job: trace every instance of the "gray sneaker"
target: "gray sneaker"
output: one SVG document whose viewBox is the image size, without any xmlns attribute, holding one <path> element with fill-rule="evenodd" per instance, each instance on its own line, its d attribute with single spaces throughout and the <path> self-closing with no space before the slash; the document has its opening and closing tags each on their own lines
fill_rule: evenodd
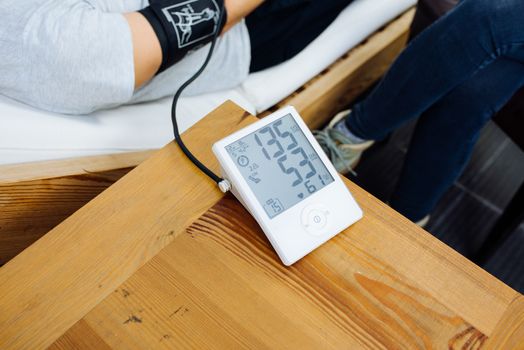
<svg viewBox="0 0 524 350">
<path fill-rule="evenodd" d="M 349 173 L 356 174 L 353 170 L 358 163 L 363 152 L 371 146 L 375 142 L 371 140 L 360 143 L 354 143 L 342 132 L 335 127 L 335 125 L 346 117 L 350 113 L 350 109 L 339 113 L 335 116 L 324 130 L 314 131 L 313 134 L 335 167 L 338 172 L 344 174 Z"/>
<path fill-rule="evenodd" d="M 426 216 L 420 220 L 414 223 L 418 226 L 422 228 L 425 228 L 429 222 L 429 221 L 431 217 L 432 216 L 428 215 Z"/>
</svg>

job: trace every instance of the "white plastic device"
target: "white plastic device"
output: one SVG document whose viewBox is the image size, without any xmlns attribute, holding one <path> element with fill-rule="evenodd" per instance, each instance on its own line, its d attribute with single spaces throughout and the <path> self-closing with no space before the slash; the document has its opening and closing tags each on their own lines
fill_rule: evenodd
<svg viewBox="0 0 524 350">
<path fill-rule="evenodd" d="M 222 176 L 231 183 L 231 191 L 257 221 L 284 264 L 289 266 L 315 249 L 360 219 L 363 213 L 333 166 L 308 128 L 294 108 L 288 106 L 240 130 L 213 144 L 213 151 L 221 166 Z"/>
</svg>

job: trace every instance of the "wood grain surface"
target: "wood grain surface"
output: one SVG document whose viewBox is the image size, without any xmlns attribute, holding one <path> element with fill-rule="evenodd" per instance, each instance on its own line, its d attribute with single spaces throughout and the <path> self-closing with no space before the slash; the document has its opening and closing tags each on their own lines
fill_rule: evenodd
<svg viewBox="0 0 524 350">
<path fill-rule="evenodd" d="M 148 348 L 228 349 L 233 348 L 280 349 L 368 349 L 424 348 L 479 349 L 487 337 L 446 306 L 434 295 L 398 271 L 392 262 L 383 261 L 370 254 L 366 247 L 354 243 L 353 237 L 361 233 L 358 226 L 347 230 L 290 268 L 283 266 L 255 221 L 232 196 L 227 196 L 190 226 L 184 235 L 180 236 L 84 318 L 81 322 L 112 348 L 143 349 Z M 68 340 L 84 339 L 69 332 L 55 343 L 56 347 Z"/>
<path fill-rule="evenodd" d="M 47 349 L 52 350 L 85 350 L 89 349 L 94 350 L 107 350 L 112 348 L 101 339 L 93 329 L 84 321 L 80 320 L 65 334 L 56 342 Z"/>
<path fill-rule="evenodd" d="M 72 159 L 0 166 L 0 266 L 8 261 L 64 220 L 123 176 L 138 164 L 151 155 L 152 151 L 141 152 L 112 155 L 85 157 L 78 159 Z"/>
<path fill-rule="evenodd" d="M 0 184 L 0 266 L 4 264 L 72 214 L 115 182 L 133 168 L 126 168 L 103 172 L 98 172 L 90 174 L 78 174 L 73 176 L 27 181 L 19 181 Z"/>
<path fill-rule="evenodd" d="M 254 221 L 230 195 L 225 197 L 185 159 L 171 143 L 0 269 L 0 349 L 79 348 L 271 348 L 456 348 L 477 349 L 486 343 L 486 337 L 496 337 L 510 305 L 520 295 L 352 183 L 345 181 L 366 214 L 362 220 L 289 269 L 282 265 Z M 257 120 L 229 102 L 196 125 L 186 134 L 186 140 L 197 156 L 216 170 L 218 166 L 208 146 L 218 138 Z M 521 334 L 516 321 L 513 335 Z"/>
<path fill-rule="evenodd" d="M 498 323 L 493 333 L 493 336 L 487 341 L 487 349 L 491 349 L 495 350 L 500 349 L 505 349 L 520 350 L 524 349 L 524 297 L 521 295 L 515 298 L 506 310 L 502 318 Z"/>
<path fill-rule="evenodd" d="M 130 152 L 108 155 L 103 155 L 57 160 L 35 162 L 0 166 L 0 184 L 40 180 L 52 178 L 66 177 L 79 174 L 86 175 L 96 173 L 102 173 L 118 169 L 122 169 L 134 167 L 139 163 L 151 156 L 156 151 L 148 150 L 150 151 Z"/>
</svg>

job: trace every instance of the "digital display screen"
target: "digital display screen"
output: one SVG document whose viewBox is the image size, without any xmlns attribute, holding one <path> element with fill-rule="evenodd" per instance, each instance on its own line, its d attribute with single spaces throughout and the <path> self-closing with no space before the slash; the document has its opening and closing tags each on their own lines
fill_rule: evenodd
<svg viewBox="0 0 524 350">
<path fill-rule="evenodd" d="M 292 116 L 289 114 L 226 146 L 226 150 L 270 218 L 273 218 L 334 181 L 333 178 Z"/>
</svg>

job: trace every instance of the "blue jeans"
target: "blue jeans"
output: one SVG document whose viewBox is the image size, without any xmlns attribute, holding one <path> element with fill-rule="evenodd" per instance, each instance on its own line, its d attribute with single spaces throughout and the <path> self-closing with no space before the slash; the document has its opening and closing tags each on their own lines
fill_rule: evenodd
<svg viewBox="0 0 524 350">
<path fill-rule="evenodd" d="M 355 135 L 365 139 L 379 140 L 409 120 L 419 118 L 397 186 L 390 203 L 398 212 L 415 221 L 420 220 L 432 210 L 442 195 L 454 182 L 462 171 L 471 154 L 482 127 L 512 96 L 524 83 L 524 0 L 464 0 L 453 10 L 417 37 L 400 56 L 370 96 L 354 107 L 353 111 L 346 120 L 348 127 Z"/>
</svg>

